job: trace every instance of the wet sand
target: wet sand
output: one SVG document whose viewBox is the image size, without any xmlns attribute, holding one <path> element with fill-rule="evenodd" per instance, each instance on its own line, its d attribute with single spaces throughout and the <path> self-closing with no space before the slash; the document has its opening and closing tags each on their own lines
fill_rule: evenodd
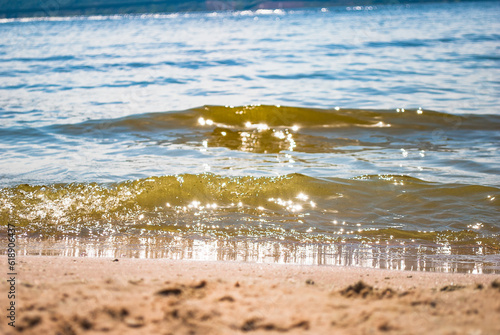
<svg viewBox="0 0 500 335">
<path fill-rule="evenodd" d="M 16 291 L 16 328 L 8 326 L 7 312 L 9 284 L 4 279 L 1 284 L 0 305 L 4 311 L 0 325 L 0 334 L 285 334 L 500 334 L 500 275 L 451 274 L 396 271 L 334 266 L 310 266 L 224 262 L 185 261 L 158 259 L 44 257 L 18 257 Z M 2 266 L 7 270 L 7 258 L 2 255 Z"/>
</svg>

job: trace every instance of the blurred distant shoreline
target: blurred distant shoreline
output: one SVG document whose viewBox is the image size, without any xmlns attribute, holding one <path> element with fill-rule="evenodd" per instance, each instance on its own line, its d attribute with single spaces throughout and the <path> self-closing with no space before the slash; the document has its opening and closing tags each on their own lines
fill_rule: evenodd
<svg viewBox="0 0 500 335">
<path fill-rule="evenodd" d="M 232 10 L 236 11 L 266 9 L 283 9 L 317 7 L 352 6 L 397 5 L 437 2 L 478 2 L 473 0 L 376 0 L 340 0 L 318 1 L 299 0 L 281 1 L 253 0 L 192 0 L 188 1 L 172 0 L 30 0 L 22 1 L 0 0 L 0 18 L 44 17 L 57 16 L 94 15 L 133 14 L 209 11 L 217 11 Z"/>
</svg>

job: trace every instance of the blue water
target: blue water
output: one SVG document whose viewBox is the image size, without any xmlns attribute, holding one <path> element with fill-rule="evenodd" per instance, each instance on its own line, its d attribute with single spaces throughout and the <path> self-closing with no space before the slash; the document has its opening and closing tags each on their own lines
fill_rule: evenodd
<svg viewBox="0 0 500 335">
<path fill-rule="evenodd" d="M 0 25 L 1 96 L 2 122 L 3 126 L 20 125 L 37 126 L 56 123 L 73 123 L 88 119 L 111 118 L 132 114 L 178 110 L 204 105 L 278 104 L 296 106 L 394 109 L 399 107 L 426 108 L 449 113 L 498 113 L 499 18 L 500 6 L 497 2 L 474 2 L 459 4 L 436 4 L 407 6 L 381 6 L 367 10 L 348 10 L 344 8 L 331 8 L 326 12 L 316 9 L 276 11 L 98 17 L 52 18 L 45 20 L 3 20 Z"/>
<path fill-rule="evenodd" d="M 144 216 L 150 217 L 148 230 L 200 237 L 227 235 L 224 243 L 237 236 L 249 236 L 259 243 L 270 238 L 301 242 L 349 240 L 357 230 L 369 242 L 399 238 L 397 243 L 446 247 L 455 242 L 470 249 L 454 249 L 452 261 L 439 259 L 437 269 L 467 254 L 467 263 L 499 268 L 498 251 L 499 240 L 500 158 L 500 89 L 500 2 L 467 2 L 448 4 L 397 5 L 232 12 L 0 19 L 0 188 L 0 217 L 23 224 L 25 237 L 34 237 L 40 229 L 50 236 L 54 224 L 61 225 L 57 237 L 86 236 L 110 223 L 109 235 L 124 233 L 115 227 L 130 226 L 130 234 L 144 234 Z M 246 177 L 258 178 L 233 197 L 244 199 L 241 207 L 229 203 L 226 184 L 237 185 Z M 200 197 L 215 204 L 182 217 L 171 211 L 170 204 L 184 212 L 187 204 L 198 204 Z M 285 198 L 259 199 L 260 194 L 285 196 Z M 137 187 L 120 183 L 139 179 Z M 106 187 L 116 187 L 126 193 L 114 193 Z M 121 201 L 128 201 L 125 207 L 112 207 Z M 185 188 L 177 194 L 168 187 Z M 148 182 L 160 185 L 152 192 Z M 339 221 L 346 227 L 333 227 Z M 381 233 L 371 239 L 373 230 Z M 485 244 L 494 249 L 478 248 Z M 134 193 L 145 195 L 136 199 Z"/>
<path fill-rule="evenodd" d="M 59 124 L 74 124 L 89 120 L 108 120 L 130 115 L 181 110 L 204 105 L 247 105 L 262 104 L 328 108 L 369 108 L 373 109 L 422 108 L 453 114 L 498 114 L 499 80 L 499 21 L 500 5 L 496 2 L 365 7 L 360 10 L 345 8 L 178 14 L 4 20 L 0 21 L 0 129 L 10 130 L 1 140 L 0 184 L 9 185 L 25 182 L 41 183 L 79 181 L 119 181 L 149 174 L 164 174 L 164 170 L 149 169 L 146 174 L 135 174 L 131 171 L 144 169 L 121 160 L 119 165 L 123 172 L 112 175 L 114 159 L 103 165 L 104 146 L 59 135 L 48 138 L 47 131 L 39 128 Z M 185 171 L 198 173 L 180 162 L 174 173 Z M 148 162 L 163 164 L 164 154 Z M 82 156 L 88 164 L 80 169 Z M 217 165 L 209 160 L 201 164 Z M 495 143 L 486 150 L 496 150 Z M 38 167 L 33 166 L 34 156 Z"/>
</svg>

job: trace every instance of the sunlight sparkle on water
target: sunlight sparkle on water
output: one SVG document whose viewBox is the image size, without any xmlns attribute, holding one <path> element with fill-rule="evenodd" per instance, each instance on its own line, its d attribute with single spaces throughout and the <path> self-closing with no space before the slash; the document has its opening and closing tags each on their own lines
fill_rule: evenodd
<svg viewBox="0 0 500 335">
<path fill-rule="evenodd" d="M 306 201 L 306 199 L 307 201 L 309 197 L 303 193 L 299 193 L 296 198 L 300 200 Z"/>
<path fill-rule="evenodd" d="M 478 230 L 484 227 L 484 225 L 482 223 L 478 222 L 477 223 L 469 225 L 468 224 L 468 228 Z"/>
</svg>

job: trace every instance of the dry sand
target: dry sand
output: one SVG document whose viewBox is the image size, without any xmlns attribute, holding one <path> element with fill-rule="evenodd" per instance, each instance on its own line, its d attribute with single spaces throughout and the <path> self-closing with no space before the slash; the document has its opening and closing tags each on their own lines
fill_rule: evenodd
<svg viewBox="0 0 500 335">
<path fill-rule="evenodd" d="M 131 259 L 43 257 L 30 256 L 18 258 L 16 292 L 16 328 L 9 327 L 6 316 L 8 284 L 4 279 L 1 285 L 0 305 L 4 311 L 0 325 L 0 334 L 279 334 L 500 334 L 500 276 L 408 272 L 331 266 L 309 266 L 223 262 L 182 261 L 162 259 Z M 2 256 L 2 267 L 7 270 L 7 258 Z"/>
</svg>

